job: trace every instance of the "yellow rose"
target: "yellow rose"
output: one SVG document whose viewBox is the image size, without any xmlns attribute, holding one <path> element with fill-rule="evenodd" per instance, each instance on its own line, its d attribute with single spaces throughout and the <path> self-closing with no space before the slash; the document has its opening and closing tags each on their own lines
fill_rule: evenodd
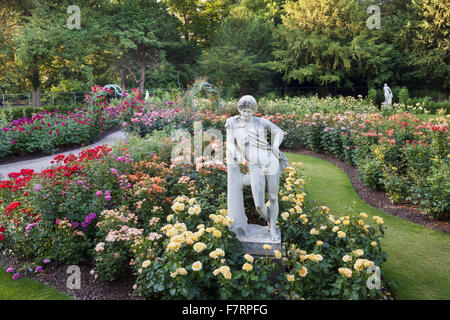
<svg viewBox="0 0 450 320">
<path fill-rule="evenodd" d="M 171 229 L 173 226 L 174 225 L 168 224 L 164 226 L 160 229 L 162 232 L 166 232 L 166 231 Z"/>
<path fill-rule="evenodd" d="M 266 250 L 271 250 L 272 248 L 270 245 L 266 244 L 264 244 L 263 248 Z"/>
<path fill-rule="evenodd" d="M 177 268 L 177 271 L 176 269 L 177 274 L 184 275 L 188 274 L 187 273 L 186 269 L 184 268 Z"/>
<path fill-rule="evenodd" d="M 172 210 L 176 212 L 177 213 L 178 213 L 184 210 L 185 206 L 184 203 L 180 202 L 175 202 L 172 207 Z"/>
<path fill-rule="evenodd" d="M 284 212 L 281 214 L 281 218 L 286 221 L 289 217 L 289 213 L 288 212 Z"/>
<path fill-rule="evenodd" d="M 339 273 L 344 275 L 345 277 L 350 278 L 352 275 L 352 271 L 350 269 L 346 268 L 339 268 L 338 271 Z"/>
<path fill-rule="evenodd" d="M 363 211 L 362 214 L 361 212 L 359 216 L 364 219 L 365 219 L 369 216 L 365 213 Z"/>
<path fill-rule="evenodd" d="M 242 269 L 248 272 L 252 270 L 253 268 L 253 266 L 252 265 L 248 263 L 244 263 L 244 266 L 243 264 Z"/>
<path fill-rule="evenodd" d="M 372 245 L 370 246 L 376 247 L 377 246 L 377 242 L 376 241 L 372 241 L 370 244 Z"/>
<path fill-rule="evenodd" d="M 338 226 L 334 226 L 332 229 L 333 232 L 337 232 L 339 229 L 339 227 Z"/>
<path fill-rule="evenodd" d="M 298 273 L 301 277 L 305 277 L 308 273 L 308 271 L 306 267 L 304 266 L 302 266 L 302 269 L 298 271 Z"/>
<path fill-rule="evenodd" d="M 200 252 L 204 250 L 205 248 L 206 250 L 206 244 L 205 244 L 201 242 L 196 242 L 198 243 L 195 243 L 193 247 L 195 251 L 199 253 Z"/>
<path fill-rule="evenodd" d="M 369 260 L 365 260 L 363 264 L 365 265 L 363 266 L 367 268 L 374 265 L 374 262 Z"/>
<path fill-rule="evenodd" d="M 220 256 L 224 256 L 225 254 L 225 252 L 220 248 L 215 249 L 214 251 L 210 252 L 209 256 L 214 259 L 218 258 Z"/>
<path fill-rule="evenodd" d="M 314 261 L 313 259 L 313 261 L 319 262 L 323 260 L 323 256 L 319 254 L 312 254 L 313 256 Z"/>
<path fill-rule="evenodd" d="M 352 252 L 354 253 L 358 256 L 360 256 L 364 255 L 364 251 L 362 249 L 358 249 Z"/>
<path fill-rule="evenodd" d="M 248 262 L 252 263 L 254 260 L 254 258 L 249 254 L 245 254 L 244 257 Z"/>
<path fill-rule="evenodd" d="M 170 242 L 167 246 L 167 250 L 170 251 L 176 251 L 174 252 L 178 251 L 181 245 L 181 243 L 179 242 Z"/>
<path fill-rule="evenodd" d="M 275 257 L 278 259 L 280 259 L 282 256 L 280 251 L 276 250 L 274 250 Z"/>
<path fill-rule="evenodd" d="M 192 268 L 193 271 L 200 271 L 202 268 L 202 263 L 199 261 L 197 261 L 193 263 Z"/>
<path fill-rule="evenodd" d="M 364 263 L 364 259 L 358 259 L 355 261 L 354 268 L 355 270 L 362 271 L 363 269 Z"/>
<path fill-rule="evenodd" d="M 310 234 L 313 235 L 318 235 L 320 233 L 317 229 L 313 228 L 310 230 Z"/>
<path fill-rule="evenodd" d="M 172 228 L 173 229 L 169 229 L 166 234 L 167 236 L 172 237 L 176 235 L 176 230 Z"/>
<path fill-rule="evenodd" d="M 317 242 L 316 240 L 316 245 L 321 246 L 323 245 L 323 241 L 319 240 Z"/>
<path fill-rule="evenodd" d="M 213 236 L 217 237 L 217 238 L 221 237 L 222 233 L 218 230 L 214 230 L 213 232 Z"/>
<path fill-rule="evenodd" d="M 289 275 L 286 275 L 287 280 L 290 282 L 294 281 L 295 280 L 295 276 L 293 275 L 287 274 Z"/>
<path fill-rule="evenodd" d="M 338 237 L 341 238 L 345 238 L 346 237 L 346 233 L 342 231 L 338 231 L 337 234 Z"/>
<path fill-rule="evenodd" d="M 350 221 L 348 220 L 344 220 L 343 223 L 345 226 L 349 225 L 350 223 Z"/>
<path fill-rule="evenodd" d="M 146 267 L 150 266 L 151 263 L 150 260 L 145 260 L 142 265 L 143 268 L 148 268 Z"/>
<path fill-rule="evenodd" d="M 352 259 L 353 258 L 349 255 L 344 255 L 342 259 L 344 262 L 350 262 Z"/>
</svg>

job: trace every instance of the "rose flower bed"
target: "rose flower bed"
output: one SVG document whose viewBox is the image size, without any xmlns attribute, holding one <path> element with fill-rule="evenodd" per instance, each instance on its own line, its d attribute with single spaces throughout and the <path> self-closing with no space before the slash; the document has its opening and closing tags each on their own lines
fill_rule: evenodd
<svg viewBox="0 0 450 320">
<path fill-rule="evenodd" d="M 255 114 L 273 122 L 286 132 L 282 147 L 293 150 L 303 145 L 314 151 L 325 152 L 356 166 L 365 185 L 378 189 L 384 189 L 393 203 L 408 201 L 418 205 L 430 216 L 437 219 L 448 219 L 450 210 L 449 177 L 450 161 L 448 120 L 450 116 L 440 117 L 426 121 L 421 120 L 415 116 L 405 112 L 386 115 L 374 112 L 374 107 L 364 107 L 362 100 L 339 98 L 311 99 L 302 98 L 272 102 L 263 100 L 261 108 L 267 115 Z M 214 128 L 223 132 L 226 118 L 230 117 L 231 113 L 216 114 L 204 108 L 209 106 L 200 106 L 198 111 L 190 111 L 184 110 L 171 103 L 168 109 L 153 107 L 147 112 L 136 113 L 127 127 L 127 131 L 138 134 L 142 137 L 156 129 L 167 128 L 175 129 L 182 128 L 192 132 L 193 121 L 201 121 L 204 130 Z M 225 110 L 231 109 L 225 102 Z"/>
<path fill-rule="evenodd" d="M 90 143 L 97 139 L 107 131 L 119 126 L 120 118 L 130 110 L 139 111 L 142 102 L 139 90 L 132 90 L 129 95 L 129 99 L 126 98 L 118 102 L 116 106 L 106 103 L 106 96 L 98 96 L 94 102 L 94 114 L 91 113 L 91 108 L 90 101 L 93 96 L 100 93 L 103 88 L 99 86 L 94 86 L 90 94 L 86 95 L 83 107 L 67 114 L 45 111 L 36 113 L 30 118 L 23 118 L 9 122 L 4 119 L 0 119 L 0 123 L 4 126 L 0 129 L 0 161 L 9 156 L 21 156 L 36 153 L 42 153 L 51 154 L 63 148 L 85 145 Z M 109 89 L 104 92 L 110 94 L 113 92 Z"/>
<path fill-rule="evenodd" d="M 280 209 L 279 224 L 287 250 L 286 254 L 276 251 L 275 256 L 281 259 L 281 265 L 266 257 L 253 257 L 240 251 L 240 243 L 228 228 L 231 221 L 226 212 L 226 166 L 203 158 L 196 159 L 193 165 L 169 164 L 173 141 L 157 132 L 146 138 L 130 137 L 129 141 L 108 149 L 103 146 L 87 150 L 77 156 L 57 157 L 53 166 L 39 174 L 26 170 L 9 176 L 10 180 L 0 182 L 0 248 L 4 254 L 11 254 L 30 261 L 32 267 L 41 270 L 44 263 L 70 264 L 87 263 L 92 265 L 92 276 L 103 281 L 116 281 L 128 273 L 133 273 L 136 279 L 134 289 L 135 295 L 151 299 L 364 299 L 384 296 L 381 289 L 368 289 L 366 282 L 373 273 L 369 268 L 382 265 L 385 260 L 379 240 L 383 233 L 383 220 L 377 217 L 372 222 L 363 212 L 360 218 L 332 215 L 328 208 L 304 202 L 304 179 L 298 163 L 283 172 L 280 184 Z M 11 270 L 17 279 L 24 270 Z M 246 189 L 246 199 L 251 197 L 250 190 Z"/>
</svg>

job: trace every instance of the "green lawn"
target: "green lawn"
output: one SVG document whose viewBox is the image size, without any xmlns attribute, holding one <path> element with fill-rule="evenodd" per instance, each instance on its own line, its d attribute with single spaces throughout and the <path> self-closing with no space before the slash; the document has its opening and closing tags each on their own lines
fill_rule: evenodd
<svg viewBox="0 0 450 320">
<path fill-rule="evenodd" d="M 334 214 L 339 216 L 347 214 L 346 210 L 349 205 L 356 209 L 356 213 L 365 212 L 370 216 L 377 215 L 382 217 L 385 222 L 385 237 L 382 241 L 382 247 L 388 253 L 387 262 L 381 267 L 387 279 L 396 281 L 398 288 L 394 290 L 395 299 L 450 299 L 450 236 L 442 232 L 432 230 L 396 217 L 376 209 L 361 200 L 354 189 L 347 175 L 340 169 L 331 163 L 318 158 L 290 153 L 286 153 L 290 162 L 302 162 L 307 177 L 306 190 L 309 199 L 319 200 L 331 209 Z"/>
<path fill-rule="evenodd" d="M 419 117 L 418 118 L 424 121 L 429 121 L 429 120 L 434 118 L 441 117 L 441 115 L 431 114 L 420 114 L 415 116 Z"/>
<path fill-rule="evenodd" d="M 67 295 L 41 283 L 32 279 L 23 278 L 16 280 L 11 280 L 11 274 L 7 273 L 2 269 L 0 267 L 0 300 L 64 300 L 73 299 Z"/>
</svg>

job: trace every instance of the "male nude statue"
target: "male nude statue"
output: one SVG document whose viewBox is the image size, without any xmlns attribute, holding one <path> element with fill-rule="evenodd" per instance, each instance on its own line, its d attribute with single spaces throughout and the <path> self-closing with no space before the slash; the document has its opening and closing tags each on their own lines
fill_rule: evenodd
<svg viewBox="0 0 450 320">
<path fill-rule="evenodd" d="M 268 223 L 268 227 L 271 239 L 276 241 L 276 224 L 279 210 L 278 197 L 279 177 L 288 164 L 288 160 L 278 149 L 284 138 L 284 132 L 277 126 L 268 120 L 252 116 L 257 111 L 257 103 L 253 96 L 242 96 L 237 105 L 240 115 L 228 118 L 225 125 L 227 134 L 227 157 L 228 179 L 228 214 L 234 221 L 231 229 L 238 235 L 246 235 L 247 229 L 247 221 L 243 207 L 242 189 L 244 184 L 250 184 L 255 205 L 257 211 Z M 248 163 L 249 175 L 243 175 L 238 166 L 244 160 Z M 266 206 L 266 186 L 269 203 L 269 207 Z M 267 137 L 271 134 L 272 145 L 268 142 Z"/>
</svg>

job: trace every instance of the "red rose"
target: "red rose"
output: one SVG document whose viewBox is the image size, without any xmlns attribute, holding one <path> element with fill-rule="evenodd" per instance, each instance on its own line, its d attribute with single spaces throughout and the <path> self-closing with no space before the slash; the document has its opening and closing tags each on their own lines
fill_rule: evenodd
<svg viewBox="0 0 450 320">
<path fill-rule="evenodd" d="M 0 242 L 3 241 L 4 237 L 4 235 L 0 235 Z"/>
</svg>

